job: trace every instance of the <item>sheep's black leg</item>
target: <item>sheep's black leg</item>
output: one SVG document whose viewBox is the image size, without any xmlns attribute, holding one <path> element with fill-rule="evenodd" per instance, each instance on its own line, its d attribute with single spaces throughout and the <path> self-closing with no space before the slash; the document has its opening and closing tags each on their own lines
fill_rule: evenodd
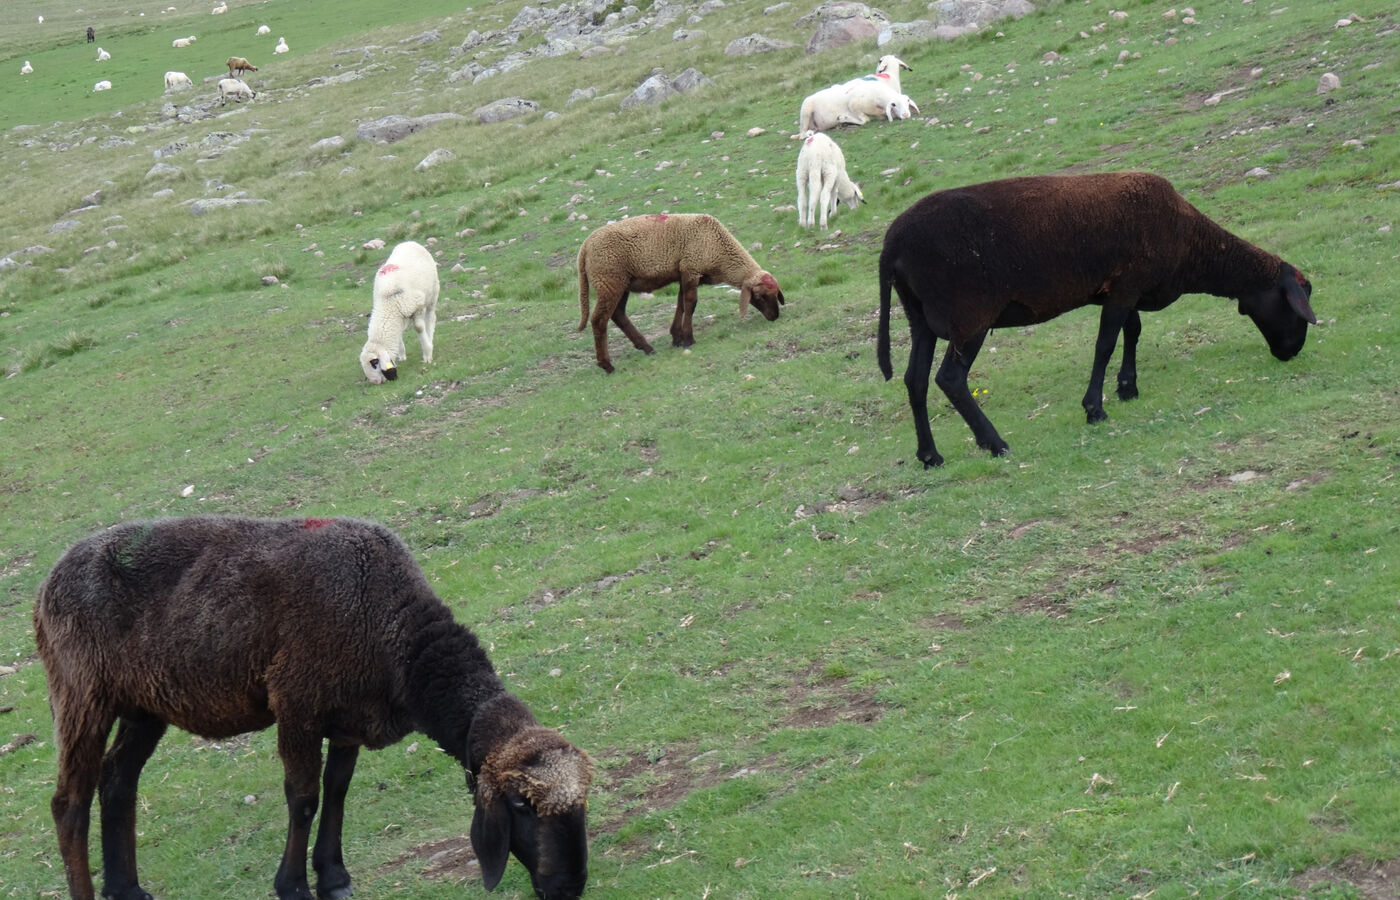
<svg viewBox="0 0 1400 900">
<path fill-rule="evenodd" d="M 1009 452 L 1009 448 L 977 404 L 968 388 L 967 381 L 969 371 L 986 337 L 984 331 L 973 336 L 960 347 L 949 346 L 935 378 L 936 382 L 969 426 L 979 447 L 991 452 L 993 456 L 1002 456 Z"/>
<path fill-rule="evenodd" d="M 326 759 L 323 783 L 323 804 L 312 859 L 313 868 L 317 874 L 317 896 L 323 900 L 340 900 L 352 894 L 351 879 L 342 859 L 342 830 L 344 818 L 344 804 L 358 755 L 358 747 L 331 745 Z"/>
<path fill-rule="evenodd" d="M 931 432 L 927 409 L 927 398 L 930 372 L 937 338 L 927 327 L 917 304 L 905 304 L 906 314 L 910 324 L 911 340 L 910 353 L 904 379 L 916 432 L 918 446 L 916 455 L 926 468 L 943 465 L 944 460 L 936 449 Z"/>
<path fill-rule="evenodd" d="M 676 310 L 670 330 L 674 347 L 689 347 L 694 345 L 693 326 L 693 315 L 698 299 L 697 283 L 692 284 L 682 279 L 678 295 Z"/>
<path fill-rule="evenodd" d="M 139 886 L 136 865 L 136 836 L 135 827 L 137 788 L 142 769 L 166 730 L 166 723 L 154 717 L 139 715 L 120 718 L 116 736 L 102 763 L 99 788 L 103 869 L 103 896 L 115 900 L 151 900 L 151 895 Z"/>
<path fill-rule="evenodd" d="M 1134 308 L 1130 312 L 1123 325 L 1123 361 L 1117 377 L 1117 394 L 1120 400 L 1131 400 L 1138 396 L 1136 361 L 1136 351 L 1141 329 L 1140 313 Z"/>
<path fill-rule="evenodd" d="M 285 724 L 279 727 L 278 738 L 279 753 L 283 761 L 285 773 L 284 790 L 289 813 L 288 834 L 283 856 L 274 880 L 274 887 L 279 900 L 313 900 L 306 876 L 306 861 L 310 827 L 319 803 L 319 781 L 321 766 L 320 737 L 314 734 L 289 728 Z"/>
<path fill-rule="evenodd" d="M 1095 423 L 1108 419 L 1102 404 L 1103 388 L 1107 366 L 1117 343 L 1119 334 L 1123 331 L 1130 314 L 1137 315 L 1134 309 L 1104 305 L 1101 312 L 1099 330 L 1096 341 L 1094 359 L 1088 388 L 1082 401 L 1088 423 Z"/>
<path fill-rule="evenodd" d="M 99 710 L 87 710 L 84 723 L 65 713 L 69 705 L 86 703 L 87 698 L 71 698 L 66 702 L 54 702 L 55 731 L 58 748 L 58 778 L 51 806 L 71 900 L 94 900 L 94 888 L 91 875 L 88 842 L 92 797 L 98 785 L 104 745 L 114 717 Z M 51 697 L 59 697 L 59 688 L 51 688 Z M 78 727 L 84 724 L 88 726 L 79 732 Z"/>
<path fill-rule="evenodd" d="M 647 354 L 654 354 L 654 349 L 626 314 L 626 308 L 630 293 L 624 292 L 611 316 L 612 321 L 616 324 L 631 341 L 635 347 Z"/>
</svg>

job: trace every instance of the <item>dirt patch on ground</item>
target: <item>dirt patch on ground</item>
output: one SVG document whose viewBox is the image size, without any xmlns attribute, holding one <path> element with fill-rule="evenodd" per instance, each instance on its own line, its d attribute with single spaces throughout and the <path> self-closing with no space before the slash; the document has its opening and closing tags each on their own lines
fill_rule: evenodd
<svg viewBox="0 0 1400 900">
<path fill-rule="evenodd" d="M 391 871 L 413 865 L 421 865 L 423 877 L 441 880 L 464 881 L 480 877 L 480 866 L 474 855 L 468 838 L 464 835 L 427 842 L 410 849 L 387 863 L 383 870 Z"/>
<path fill-rule="evenodd" d="M 1304 891 L 1323 885 L 1352 888 L 1364 900 L 1392 900 L 1400 895 L 1400 858 L 1375 862 L 1353 857 L 1329 866 L 1316 866 L 1308 869 L 1290 881 L 1290 885 Z"/>
</svg>

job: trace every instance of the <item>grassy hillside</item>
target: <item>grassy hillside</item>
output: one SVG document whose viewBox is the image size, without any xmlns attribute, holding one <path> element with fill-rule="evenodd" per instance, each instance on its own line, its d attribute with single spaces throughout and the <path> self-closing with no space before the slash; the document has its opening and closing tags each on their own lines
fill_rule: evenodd
<svg viewBox="0 0 1400 900">
<path fill-rule="evenodd" d="M 874 67 L 873 44 L 805 56 L 804 7 L 745 0 L 615 41 L 608 55 L 542 57 L 479 82 L 450 75 L 544 43 L 538 32 L 453 54 L 469 33 L 505 29 L 524 3 L 231 2 L 229 14 L 88 0 L 84 15 L 14 0 L 0 18 L 0 251 L 21 264 L 0 270 L 0 711 L 0 897 L 61 896 L 64 882 L 48 810 L 56 761 L 30 618 L 37 583 L 70 541 L 120 519 L 199 512 L 372 517 L 401 532 L 441 595 L 482 638 L 512 689 L 598 760 L 590 897 L 1393 897 L 1400 840 L 1397 736 L 1400 398 L 1394 306 L 1400 161 L 1396 127 L 1400 24 L 1391 3 L 1227 3 L 1186 10 L 1161 2 L 1057 4 L 958 41 L 898 45 L 920 117 L 836 134 L 868 204 L 836 213 L 830 234 L 797 229 L 793 180 L 797 105 L 809 91 Z M 1309 274 L 1320 324 L 1297 359 L 1281 364 L 1231 302 L 1197 295 L 1144 318 L 1137 401 L 1108 400 L 1109 422 L 1086 427 L 1080 406 L 1098 318 L 1090 311 L 991 335 L 971 382 L 1013 454 L 988 459 L 946 403 L 931 409 L 945 468 L 921 469 L 903 386 L 875 368 L 876 258 L 887 223 L 925 192 L 993 177 L 1124 168 L 1162 173 L 1208 215 Z M 270 732 L 216 744 L 172 732 L 146 768 L 138 822 L 143 883 L 157 898 L 266 896 L 285 832 L 280 766 Z M 591 334 L 579 333 L 574 254 L 592 228 L 626 214 L 712 212 L 777 276 L 789 301 L 778 321 L 737 317 L 737 292 L 702 287 L 694 349 L 670 348 L 671 287 L 628 310 L 659 351 L 644 357 L 613 331 L 614 376 L 595 368 Z M 471 804 L 459 770 L 424 738 L 361 757 L 345 831 L 357 897 L 457 897 L 482 891 L 465 839 Z M 431 242 L 444 280 L 434 365 L 423 366 L 413 339 L 398 381 L 375 388 L 359 374 L 378 240 Z M 715 83 L 657 108 L 618 111 L 619 101 L 658 66 L 673 76 L 694 65 Z M 234 52 L 259 63 L 254 104 L 219 108 L 206 82 Z M 461 113 L 390 146 L 355 139 L 356 125 L 388 114 Z M 538 101 L 541 111 L 504 124 L 477 125 L 471 110 L 511 95 Z M 724 45 L 755 30 L 797 44 L 792 50 L 731 59 Z M 163 111 L 161 73 L 184 68 L 197 86 Z M 80 34 L 91 15 L 113 60 L 99 65 Z M 189 201 L 211 197 L 268 201 L 193 215 Z M 529 896 L 528 878 L 512 863 L 498 895 Z M 881 6 L 897 22 L 929 15 L 922 2 Z M 424 172 L 414 166 L 438 146 L 456 158 Z M 1315 92 L 1324 71 L 1340 76 L 1338 91 Z M 896 367 L 909 346 L 897 315 Z M 199 35 L 182 58 L 169 39 Z"/>
</svg>

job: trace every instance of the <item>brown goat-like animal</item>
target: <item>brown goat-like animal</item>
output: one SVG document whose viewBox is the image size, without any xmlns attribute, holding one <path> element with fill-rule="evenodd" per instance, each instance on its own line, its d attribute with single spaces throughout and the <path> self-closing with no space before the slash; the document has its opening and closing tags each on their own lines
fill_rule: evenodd
<svg viewBox="0 0 1400 900">
<path fill-rule="evenodd" d="M 258 71 L 258 67 L 252 64 L 245 58 L 233 56 L 229 58 L 226 62 L 229 71 L 230 77 L 241 77 L 242 74 L 248 71 Z"/>
<path fill-rule="evenodd" d="M 967 376 L 989 329 L 1039 324 L 1087 304 L 1102 306 L 1089 387 L 1082 401 L 1089 423 L 1107 419 L 1101 403 L 1105 371 L 1121 331 L 1125 343 L 1117 393 L 1123 401 L 1137 397 L 1136 348 L 1141 329 L 1139 310 L 1160 311 L 1186 293 L 1206 293 L 1238 300 L 1239 312 L 1252 318 L 1275 357 L 1288 361 L 1303 348 L 1308 325 L 1318 323 L 1310 306 L 1311 284 L 1296 268 L 1223 229 L 1187 202 L 1165 179 L 1142 172 L 1015 178 L 934 192 L 920 200 L 891 222 L 879 260 L 880 308 L 877 353 L 881 374 L 891 379 L 889 323 L 891 289 L 896 290 L 910 327 L 911 347 L 905 381 L 918 439 L 917 457 L 928 467 L 942 464 L 928 424 L 927 390 L 937 338 L 950 343 L 935 380 L 972 430 L 978 446 L 1000 456 L 1009 449 L 968 391 Z"/>
<path fill-rule="evenodd" d="M 100 793 L 104 898 L 151 900 L 137 880 L 135 812 L 139 773 L 169 725 L 218 739 L 276 725 L 289 814 L 288 841 L 273 884 L 279 900 L 312 900 L 305 866 L 311 827 L 319 802 L 323 741 L 330 742 L 324 769 L 324 804 L 312 854 L 319 898 L 345 898 L 352 886 L 340 852 L 344 802 L 360 746 L 378 750 L 420 729 L 462 764 L 477 798 L 470 835 L 488 891 L 500 881 L 510 853 L 523 863 L 540 898 L 579 898 L 587 878 L 586 803 L 593 767 L 589 756 L 537 721 L 521 701 L 507 692 L 477 640 L 437 598 L 403 542 L 382 526 L 351 519 L 257 519 L 199 516 L 125 523 L 80 540 L 63 555 L 41 585 L 34 615 L 36 642 L 47 673 L 59 773 L 51 806 L 71 898 L 94 900 L 87 844 L 93 790 Z M 103 755 L 114 722 L 117 736 Z"/>
<path fill-rule="evenodd" d="M 769 321 L 776 320 L 785 301 L 776 279 L 762 268 L 717 219 L 705 214 L 652 214 L 627 219 L 598 228 L 584 241 L 577 258 L 581 319 L 577 329 L 581 331 L 590 323 L 589 285 L 598 299 L 591 316 L 598 366 L 610 375 L 614 370 L 608 349 L 607 326 L 611 319 L 637 348 L 650 355 L 655 350 L 625 313 L 630 291 L 652 291 L 679 281 L 677 305 L 670 332 L 674 346 L 685 347 L 695 345 L 692 320 L 699 285 L 725 283 L 741 289 L 740 316 L 753 304 Z"/>
</svg>

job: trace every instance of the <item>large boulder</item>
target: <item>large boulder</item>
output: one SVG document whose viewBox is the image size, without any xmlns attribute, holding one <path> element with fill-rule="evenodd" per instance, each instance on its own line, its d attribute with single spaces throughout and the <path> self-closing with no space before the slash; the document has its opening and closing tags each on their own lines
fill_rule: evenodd
<svg viewBox="0 0 1400 900">
<path fill-rule="evenodd" d="M 621 101 L 620 108 L 625 109 L 641 106 L 658 104 L 677 93 L 670 80 L 661 74 L 655 74 L 648 78 L 630 94 Z"/>
<path fill-rule="evenodd" d="M 963 29 L 975 29 L 989 26 L 997 21 L 1008 17 L 1019 18 L 1034 11 L 1033 5 L 1027 0 L 935 0 L 929 8 L 937 25 Z"/>
<path fill-rule="evenodd" d="M 745 56 L 791 48 L 796 45 L 789 42 L 767 37 L 757 33 L 732 40 L 724 50 L 725 55 L 733 57 Z"/>
<path fill-rule="evenodd" d="M 522 116 L 538 110 L 541 106 L 536 102 L 531 100 L 519 98 L 504 98 L 480 107 L 473 111 L 473 115 L 484 124 L 494 123 L 504 121 Z"/>
<path fill-rule="evenodd" d="M 875 38 L 889 23 L 889 18 L 884 12 L 854 0 L 828 0 L 809 14 L 797 20 L 799 28 L 815 24 L 816 29 L 806 46 L 806 53 L 812 54 L 869 38 Z"/>
<path fill-rule="evenodd" d="M 356 138 L 383 143 L 393 143 L 425 128 L 443 121 L 456 120 L 464 118 L 458 114 L 449 112 L 410 117 L 399 115 L 390 115 L 374 121 L 360 124 L 356 130 Z"/>
</svg>

